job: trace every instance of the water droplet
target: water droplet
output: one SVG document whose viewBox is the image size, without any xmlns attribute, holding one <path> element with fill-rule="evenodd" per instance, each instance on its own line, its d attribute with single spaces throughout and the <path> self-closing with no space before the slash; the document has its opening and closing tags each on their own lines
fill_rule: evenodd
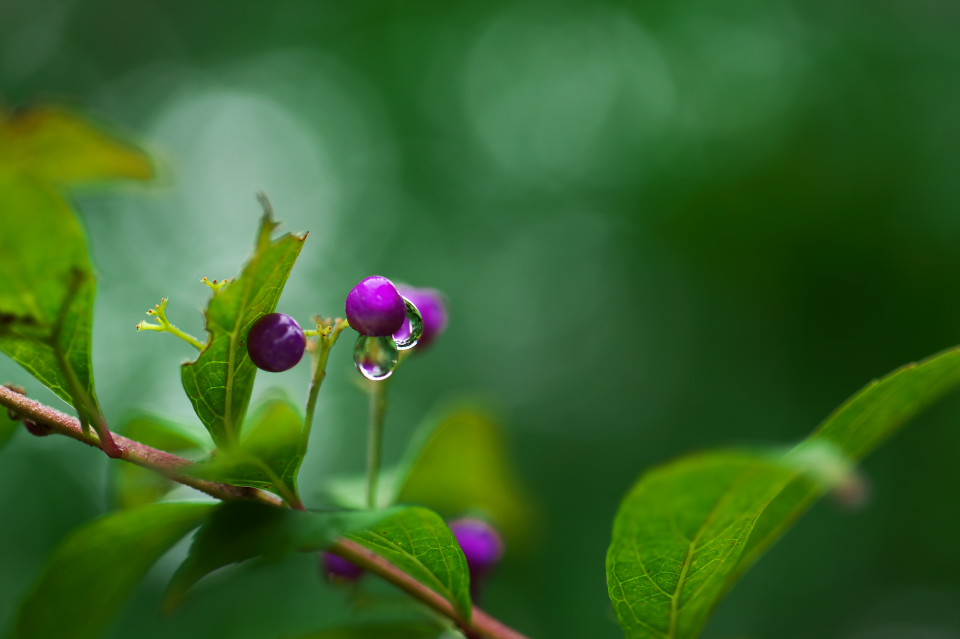
<svg viewBox="0 0 960 639">
<path fill-rule="evenodd" d="M 423 317 L 415 305 L 408 299 L 404 297 L 407 317 L 402 326 L 393 336 L 396 343 L 396 347 L 400 350 L 407 350 L 416 346 L 423 334 L 424 324 Z"/>
<path fill-rule="evenodd" d="M 389 377 L 397 365 L 399 356 L 397 346 L 392 336 L 370 336 L 360 335 L 357 341 L 354 352 L 354 358 L 357 368 L 364 377 L 373 381 L 383 380 Z"/>
</svg>

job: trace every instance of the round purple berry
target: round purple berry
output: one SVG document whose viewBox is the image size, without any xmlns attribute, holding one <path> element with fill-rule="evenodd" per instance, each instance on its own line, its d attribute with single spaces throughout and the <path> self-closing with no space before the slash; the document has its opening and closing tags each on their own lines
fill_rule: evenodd
<svg viewBox="0 0 960 639">
<path fill-rule="evenodd" d="M 351 326 L 361 334 L 369 336 L 385 336 L 392 335 L 400 329 L 406 318 L 406 308 L 402 298 L 393 283 L 387 278 L 380 276 L 370 276 L 361 281 L 351 290 L 346 299 L 346 316 Z"/>
<path fill-rule="evenodd" d="M 444 332 L 447 326 L 448 318 L 445 298 L 441 292 L 433 289 L 424 289 L 401 286 L 399 290 L 400 294 L 415 305 L 423 318 L 423 332 L 417 344 L 418 349 L 424 349 Z M 403 326 L 398 333 L 401 337 L 409 334 L 409 319 L 406 319 Z"/>
<path fill-rule="evenodd" d="M 493 527 L 483 520 L 472 518 L 464 518 L 451 522 L 449 525 L 460 545 L 466 558 L 471 575 L 475 577 L 483 575 L 495 566 L 502 557 L 504 549 L 501 537 Z"/>
<path fill-rule="evenodd" d="M 323 553 L 323 562 L 327 575 L 333 578 L 348 581 L 356 581 L 363 573 L 365 569 L 344 558 L 332 553 Z"/>
<path fill-rule="evenodd" d="M 261 369 L 270 372 L 282 372 L 294 367 L 301 359 L 305 351 L 306 341 L 304 332 L 295 319 L 285 314 L 273 313 L 261 317 L 253 326 L 249 332 L 247 342 L 248 352 L 254 364 Z"/>
</svg>

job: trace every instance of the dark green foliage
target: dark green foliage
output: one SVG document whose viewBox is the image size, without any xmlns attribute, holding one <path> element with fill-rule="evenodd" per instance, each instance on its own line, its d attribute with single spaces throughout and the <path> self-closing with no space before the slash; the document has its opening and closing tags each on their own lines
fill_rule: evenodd
<svg viewBox="0 0 960 639">
<path fill-rule="evenodd" d="M 168 503 L 151 505 L 108 515 L 77 530 L 53 553 L 40 577 L 20 609 L 13 635 L 16 639 L 50 639 L 56 637 L 69 637 L 77 639 L 94 639 L 101 636 L 103 630 L 155 561 L 198 524 L 213 507 L 209 504 Z"/>
</svg>

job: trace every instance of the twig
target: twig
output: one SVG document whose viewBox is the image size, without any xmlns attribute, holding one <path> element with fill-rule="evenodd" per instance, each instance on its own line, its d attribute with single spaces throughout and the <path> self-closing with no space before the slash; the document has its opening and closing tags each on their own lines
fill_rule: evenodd
<svg viewBox="0 0 960 639">
<path fill-rule="evenodd" d="M 219 499 L 228 500 L 246 499 L 277 505 L 282 503 L 278 497 L 257 489 L 241 487 L 194 478 L 179 471 L 193 463 L 188 459 L 146 445 L 113 432 L 113 439 L 120 450 L 117 458 L 154 470 L 173 480 L 201 491 Z M 77 419 L 0 385 L 0 404 L 12 409 L 19 417 L 27 417 L 50 428 L 53 432 L 67 436 L 102 450 L 100 439 L 94 431 L 83 429 Z"/>
<path fill-rule="evenodd" d="M 329 548 L 329 551 L 353 562 L 372 572 L 377 574 L 456 623 L 470 635 L 490 639 L 528 639 L 527 637 L 503 624 L 477 607 L 473 608 L 471 621 L 466 621 L 450 602 L 439 594 L 428 588 L 383 557 L 354 541 L 342 538 Z"/>
<path fill-rule="evenodd" d="M 474 606 L 471 621 L 465 620 L 447 600 L 381 556 L 357 543 L 347 539 L 341 539 L 331 546 L 330 551 L 354 562 L 399 587 L 412 596 L 455 622 L 470 635 L 488 639 L 528 639 L 523 636 Z M 120 450 L 120 459 L 154 470 L 173 480 L 201 491 L 222 500 L 252 500 L 283 507 L 283 501 L 275 495 L 261 490 L 208 481 L 192 477 L 178 471 L 193 463 L 188 459 L 163 451 L 114 433 L 113 438 Z M 52 432 L 67 436 L 100 449 L 101 443 L 95 432 L 83 429 L 79 421 L 75 418 L 27 397 L 5 386 L 0 386 L 0 404 L 15 412 L 20 419 L 29 419 L 49 427 Z"/>
</svg>

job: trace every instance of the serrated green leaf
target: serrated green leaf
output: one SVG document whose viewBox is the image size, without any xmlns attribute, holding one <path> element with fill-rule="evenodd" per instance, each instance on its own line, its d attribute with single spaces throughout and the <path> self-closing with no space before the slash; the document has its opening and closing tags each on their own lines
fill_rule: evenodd
<svg viewBox="0 0 960 639">
<path fill-rule="evenodd" d="M 850 464 L 868 454 L 907 421 L 935 401 L 960 387 L 960 349 L 952 349 L 917 364 L 908 365 L 865 387 L 830 416 L 814 434 L 788 454 L 777 458 L 758 454 L 719 452 L 688 457 L 648 472 L 635 485 L 623 501 L 614 523 L 613 540 L 607 556 L 608 588 L 620 623 L 629 639 L 689 639 L 699 635 L 715 605 L 745 571 L 830 485 L 831 466 Z"/>
<path fill-rule="evenodd" d="M 213 293 L 206 311 L 206 327 L 210 337 L 206 347 L 195 361 L 184 364 L 181 369 L 183 386 L 195 410 L 218 446 L 228 448 L 237 442 L 250 398 L 257 368 L 249 358 L 246 348 L 246 337 L 254 322 L 264 315 L 274 312 L 291 270 L 302 248 L 306 235 L 286 234 L 275 240 L 270 237 L 278 225 L 266 213 L 263 218 L 254 253 L 238 278 Z"/>
<path fill-rule="evenodd" d="M 182 453 L 209 449 L 210 443 L 185 426 L 155 416 L 141 415 L 129 419 L 118 429 L 120 433 L 150 446 L 170 452 Z M 119 508 L 127 509 L 134 508 L 157 501 L 170 491 L 176 484 L 159 473 L 133 464 L 115 464 L 114 469 L 114 491 Z"/>
<path fill-rule="evenodd" d="M 126 179 L 147 179 L 153 174 L 152 166 L 147 156 L 139 150 L 106 133 L 102 125 L 94 126 L 87 121 L 63 109 L 51 107 L 40 107 L 9 115 L 0 110 L 0 172 L 29 174 L 48 184 L 64 185 L 97 180 Z"/>
<path fill-rule="evenodd" d="M 351 539 L 390 561 L 410 575 L 448 600 L 466 619 L 470 619 L 471 605 L 469 575 L 466 559 L 453 533 L 439 515 L 425 508 L 414 507 L 405 509 L 379 522 L 369 529 L 347 535 Z"/>
<path fill-rule="evenodd" d="M 231 448 L 218 451 L 212 458 L 191 466 L 187 471 L 196 476 L 214 481 L 269 490 L 285 497 L 296 495 L 296 475 L 304 453 L 301 443 L 303 427 L 303 418 L 298 408 L 286 399 L 273 399 L 265 403 L 250 420 L 249 432 L 245 433 L 239 444 Z"/>
<path fill-rule="evenodd" d="M 207 515 L 213 506 L 209 504 L 165 503 L 108 515 L 77 530 L 53 553 L 35 585 L 20 608 L 13 633 L 14 639 L 48 639 L 52 637 L 83 639 L 99 637 L 138 582 L 158 559 Z"/>
<path fill-rule="evenodd" d="M 75 405 L 86 419 L 85 403 L 76 400 L 73 382 L 96 403 L 91 366 L 91 328 L 95 283 L 86 247 L 85 236 L 76 216 L 58 192 L 29 176 L 0 176 L 0 220 L 5 230 L 0 236 L 0 348 L 63 399 Z"/>
<path fill-rule="evenodd" d="M 172 579 L 166 597 L 168 607 L 176 605 L 188 590 L 202 578 L 221 567 L 259 557 L 274 559 L 294 551 L 312 551 L 325 549 L 345 533 L 372 525 L 390 515 L 393 511 L 360 511 L 308 512 L 249 502 L 233 502 L 220 505 L 196 535 L 189 554 Z"/>
<path fill-rule="evenodd" d="M 536 508 L 510 460 L 501 424 L 486 412 L 475 407 L 465 406 L 444 413 L 440 419 L 428 424 L 423 433 L 411 447 L 397 485 L 396 502 L 422 504 L 449 517 L 456 517 L 473 510 L 480 510 L 506 535 L 515 539 L 531 533 L 535 519 Z"/>
</svg>

